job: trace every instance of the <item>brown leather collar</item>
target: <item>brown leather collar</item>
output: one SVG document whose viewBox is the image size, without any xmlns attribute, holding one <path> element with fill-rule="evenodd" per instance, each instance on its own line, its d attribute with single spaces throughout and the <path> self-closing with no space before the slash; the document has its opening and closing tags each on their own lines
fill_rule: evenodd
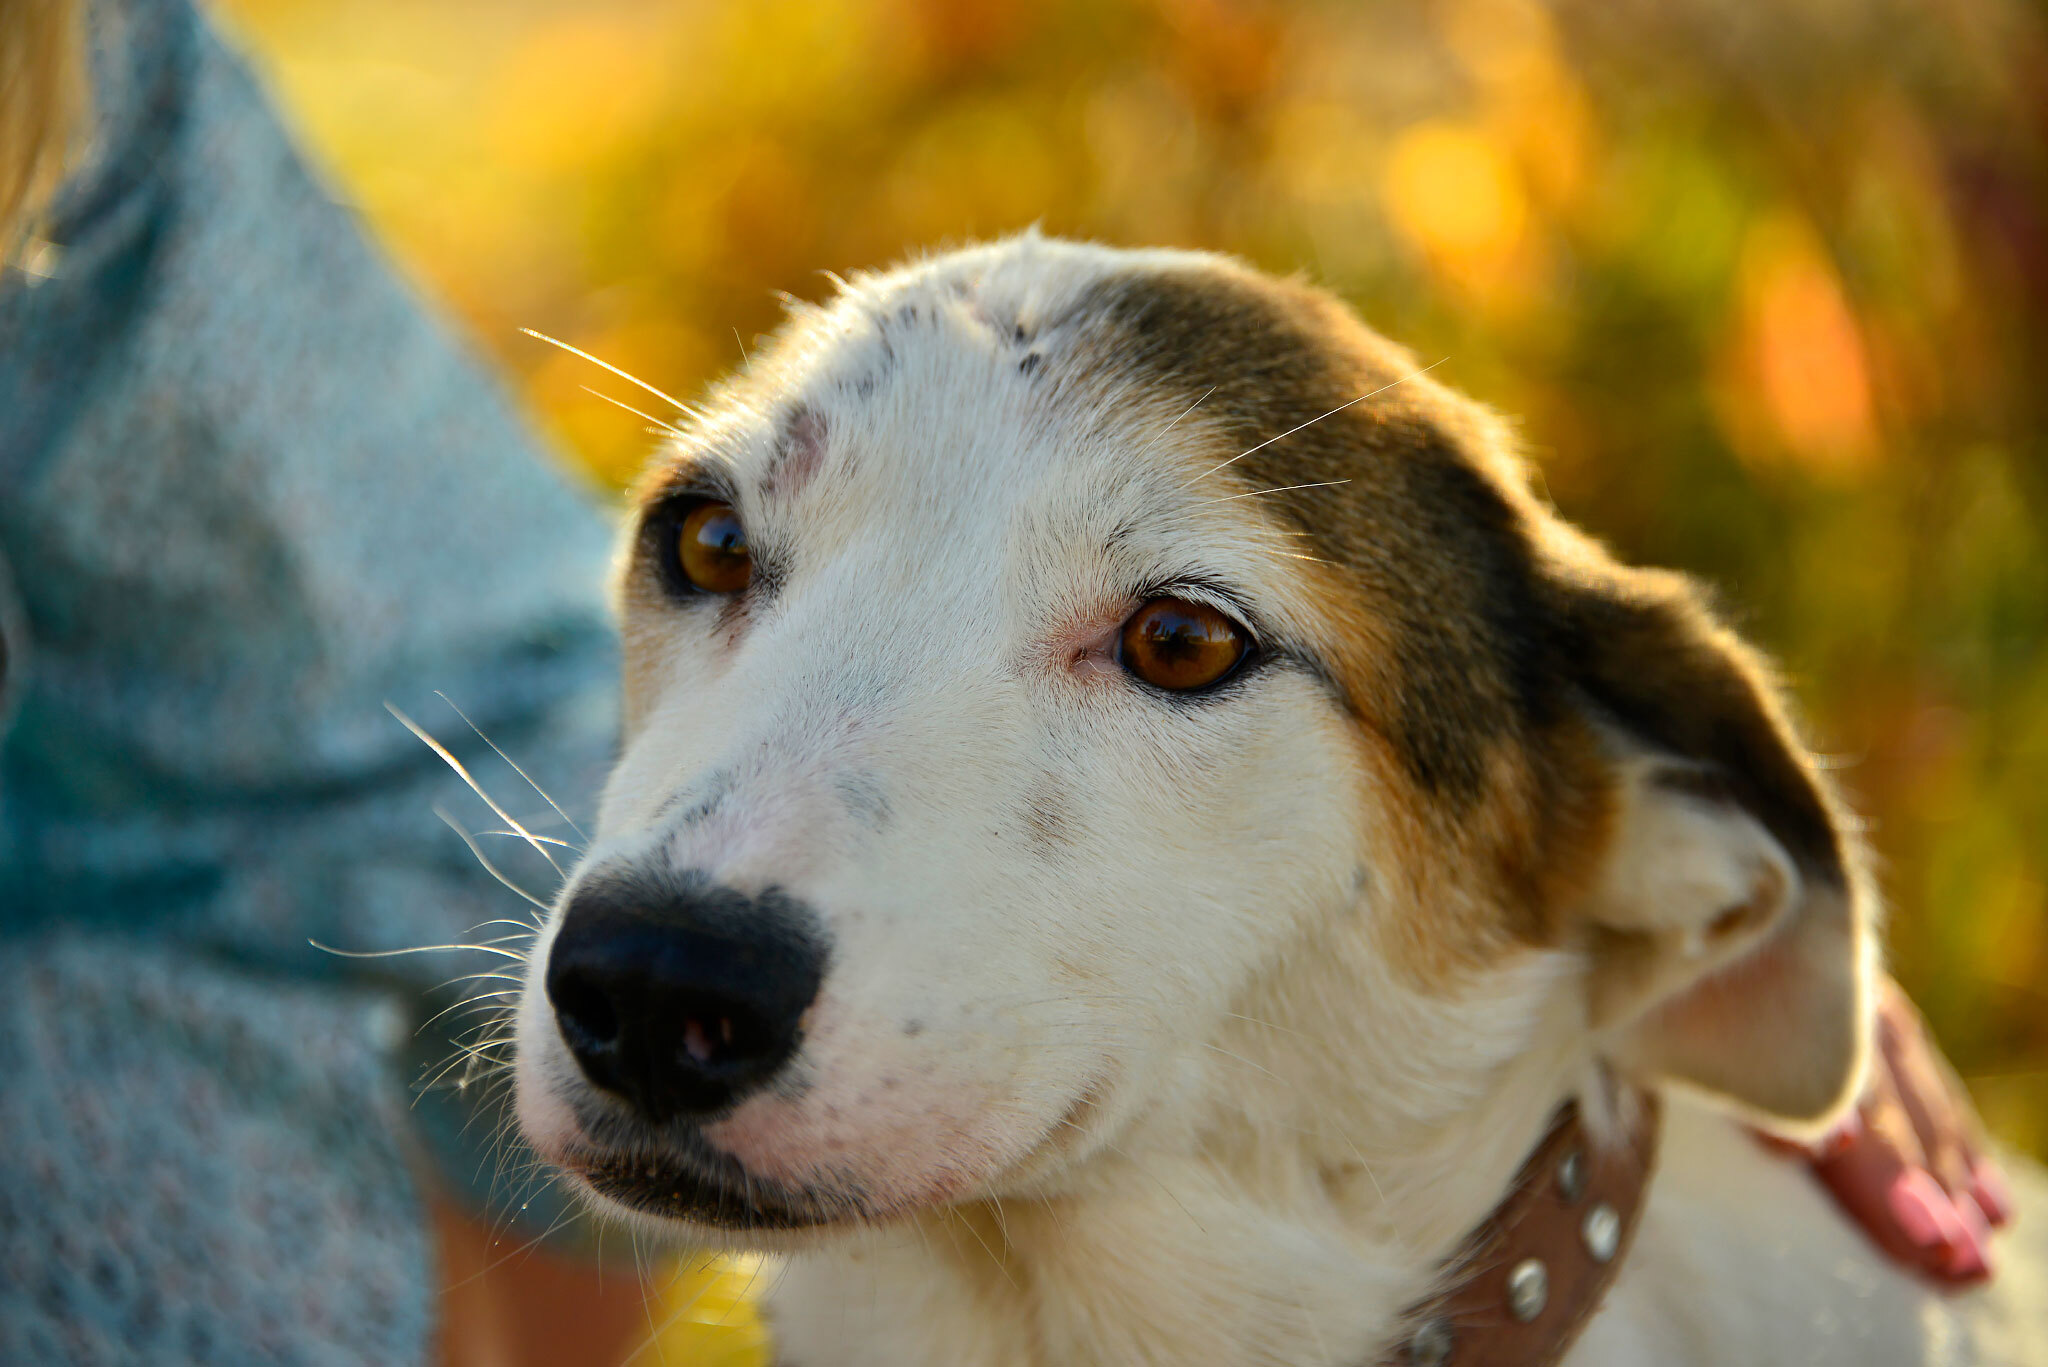
<svg viewBox="0 0 2048 1367">
<path fill-rule="evenodd" d="M 1445 1265 L 1449 1283 L 1405 1313 L 1403 1336 L 1378 1367 L 1550 1367 L 1559 1362 L 1602 1302 L 1633 1239 L 1657 1151 L 1661 1109 L 1655 1094 L 1624 1088 L 1622 1115 L 1632 1122 L 1621 1144 L 1604 1149 L 1593 1145 L 1574 1102 L 1562 1106 L 1545 1137 L 1523 1165 L 1510 1192 Z"/>
</svg>

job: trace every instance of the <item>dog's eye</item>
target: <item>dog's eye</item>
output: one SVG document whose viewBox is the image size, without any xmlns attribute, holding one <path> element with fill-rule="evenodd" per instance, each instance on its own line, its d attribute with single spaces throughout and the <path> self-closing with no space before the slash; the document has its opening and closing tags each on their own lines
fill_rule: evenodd
<svg viewBox="0 0 2048 1367">
<path fill-rule="evenodd" d="M 688 583 L 708 593 L 729 594 L 743 590 L 752 579 L 752 559 L 744 527 L 732 506 L 721 502 L 704 502 L 689 510 L 678 526 L 675 548 L 676 563 Z"/>
<path fill-rule="evenodd" d="M 1173 598 L 1157 598 L 1143 605 L 1122 627 L 1117 657 L 1126 670 L 1147 683 L 1174 692 L 1192 691 L 1216 684 L 1233 672 L 1248 652 L 1246 631 L 1221 611 L 1202 603 Z"/>
</svg>

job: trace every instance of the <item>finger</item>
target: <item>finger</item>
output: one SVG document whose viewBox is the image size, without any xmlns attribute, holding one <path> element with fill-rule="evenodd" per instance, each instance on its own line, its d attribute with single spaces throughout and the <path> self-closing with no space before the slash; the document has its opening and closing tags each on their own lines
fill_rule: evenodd
<svg viewBox="0 0 2048 1367">
<path fill-rule="evenodd" d="M 1916 1013 L 1902 1003 L 1897 1010 L 1887 1010 L 1880 1022 L 1880 1044 L 1894 1090 L 1920 1144 L 1926 1166 L 1953 1198 L 1970 1193 L 1977 1154 L 1974 1143 L 1976 1121 L 1967 1093 L 1934 1049 Z"/>
<path fill-rule="evenodd" d="M 1987 1279 L 1991 1272 L 1989 1232 L 1981 1216 L 1969 1203 L 1952 1201 L 1924 1169 L 1911 1168 L 1903 1170 L 1884 1190 L 1884 1208 L 1914 1252 L 1906 1262 L 1932 1279 L 1954 1286 Z"/>
<path fill-rule="evenodd" d="M 1921 1131 L 1901 1097 L 1895 1076 L 1888 1067 L 1874 1074 L 1870 1085 L 1856 1108 L 1859 1128 L 1850 1149 L 1867 1144 L 1877 1144 L 1878 1150 L 1864 1149 L 1861 1157 L 1864 1162 L 1872 1161 L 1880 1150 L 1890 1160 L 1909 1168 L 1928 1168 L 1929 1157 L 1921 1138 Z"/>
<path fill-rule="evenodd" d="M 2013 1220 L 2015 1208 L 2010 1189 L 2001 1170 L 1993 1159 L 1979 1158 L 1972 1167 L 1970 1195 L 1991 1226 L 1995 1228 L 2004 1227 Z"/>
<path fill-rule="evenodd" d="M 1990 1154 L 1982 1123 L 1959 1076 L 1941 1053 L 1923 1035 L 1920 1050 L 1925 1066 L 1940 1082 L 1950 1099 L 1950 1154 L 1940 1160 L 1939 1173 L 1952 1192 L 1967 1193 L 1993 1229 L 2002 1228 L 2012 1221 L 2015 1209 L 2009 1186 L 1998 1162 Z"/>
<path fill-rule="evenodd" d="M 1953 1198 L 1954 1208 L 1965 1229 L 1966 1237 L 1955 1244 L 1942 1270 L 1948 1279 L 1962 1284 L 1987 1280 L 1992 1275 L 1991 1232 L 1987 1220 L 1970 1195 L 1964 1193 Z"/>
<path fill-rule="evenodd" d="M 1945 1213 L 1951 1204 L 1937 1186 L 1931 1193 L 1905 1181 L 1919 1169 L 1903 1159 L 1896 1147 L 1866 1132 L 1861 1138 L 1831 1158 L 1811 1162 L 1814 1174 L 1840 1207 L 1894 1260 L 1931 1272 L 1947 1266 L 1952 1243 L 1962 1227 Z"/>
<path fill-rule="evenodd" d="M 1842 1208 L 1891 1259 L 1939 1283 L 1956 1287 L 1980 1281 L 1992 1274 L 1992 1258 L 1988 1222 L 1973 1202 L 1954 1200 L 1926 1170 L 1886 1137 L 1886 1131 L 1871 1127 L 1834 1158 L 1812 1163 L 1817 1178 Z"/>
</svg>

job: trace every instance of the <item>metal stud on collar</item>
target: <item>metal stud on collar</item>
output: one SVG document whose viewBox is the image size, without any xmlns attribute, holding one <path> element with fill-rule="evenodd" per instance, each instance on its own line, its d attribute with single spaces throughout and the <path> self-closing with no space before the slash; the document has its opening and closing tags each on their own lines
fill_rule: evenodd
<svg viewBox="0 0 2048 1367">
<path fill-rule="evenodd" d="M 1453 1344 L 1453 1335 L 1448 1321 L 1439 1315 L 1424 1321 L 1414 1329 L 1406 1346 L 1410 1367 L 1444 1367 L 1449 1362 Z"/>
<path fill-rule="evenodd" d="M 1581 1225 L 1582 1239 L 1588 1253 L 1596 1262 L 1605 1263 L 1615 1256 L 1619 1245 L 1621 1226 L 1620 1217 L 1614 1208 L 1606 1202 L 1599 1202 L 1589 1211 Z"/>
<path fill-rule="evenodd" d="M 1549 1287 L 1547 1269 L 1541 1259 L 1527 1258 L 1516 1264 L 1509 1273 L 1507 1280 L 1508 1304 L 1513 1315 L 1519 1322 L 1528 1323 L 1541 1314 L 1547 1303 Z"/>
<path fill-rule="evenodd" d="M 1558 1167 L 1557 1178 L 1560 1191 L 1566 1203 L 1575 1203 L 1584 1195 L 1587 1179 L 1585 1156 L 1583 1150 L 1574 1149 L 1563 1158 Z"/>
</svg>

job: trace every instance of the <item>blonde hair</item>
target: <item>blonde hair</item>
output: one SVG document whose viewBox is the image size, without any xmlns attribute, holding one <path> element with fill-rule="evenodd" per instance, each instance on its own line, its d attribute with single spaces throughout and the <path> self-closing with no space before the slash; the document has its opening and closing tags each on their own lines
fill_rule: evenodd
<svg viewBox="0 0 2048 1367">
<path fill-rule="evenodd" d="M 0 0 L 0 260 L 9 259 L 34 231 L 60 183 L 85 121 L 88 89 L 84 20 L 82 0 Z"/>
</svg>

